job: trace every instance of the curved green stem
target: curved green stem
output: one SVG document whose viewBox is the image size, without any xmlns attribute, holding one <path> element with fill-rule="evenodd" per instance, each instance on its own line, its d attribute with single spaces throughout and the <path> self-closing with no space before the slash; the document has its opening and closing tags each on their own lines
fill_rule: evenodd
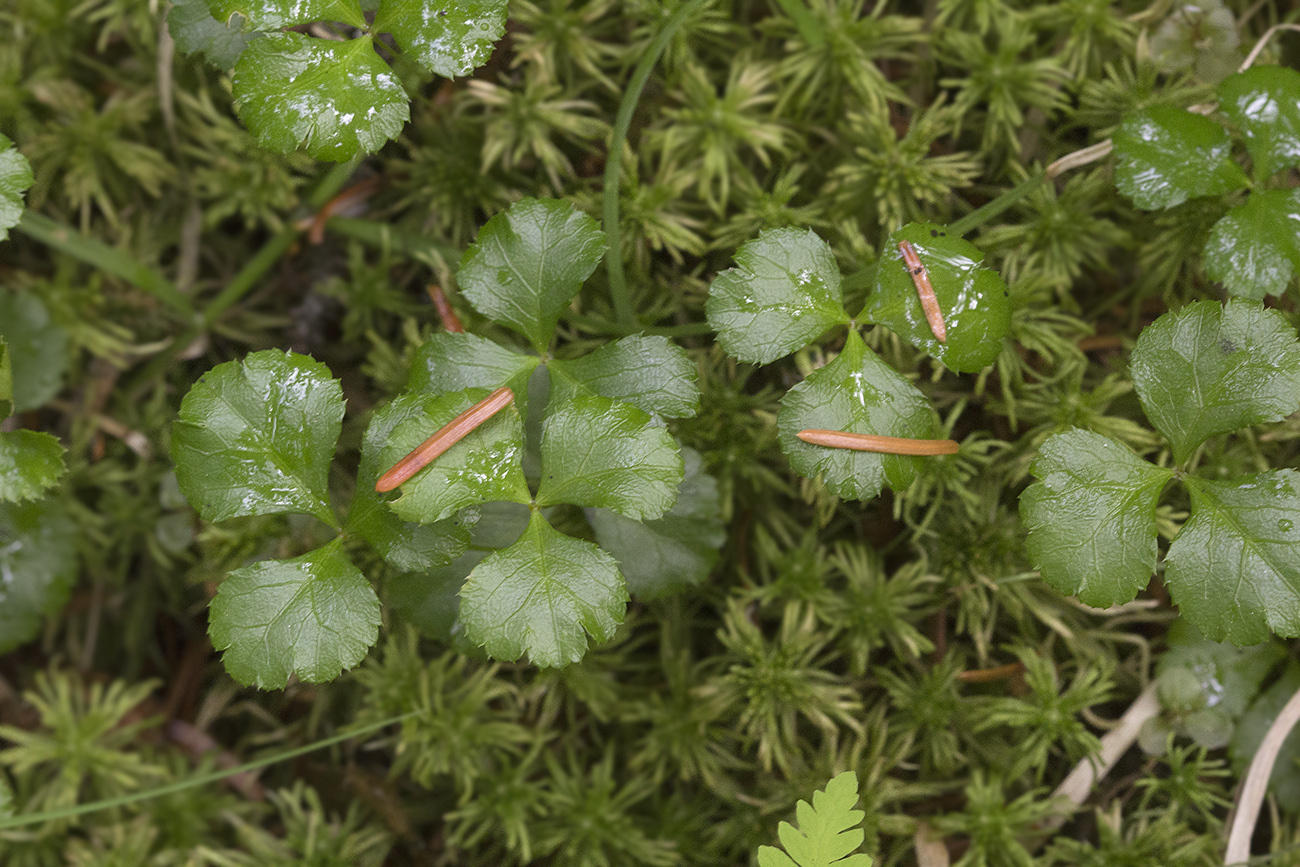
<svg viewBox="0 0 1300 867">
<path fill-rule="evenodd" d="M 1017 186 L 1006 191 L 988 203 L 948 226 L 948 232 L 953 235 L 963 236 L 1004 211 L 1034 190 L 1043 182 L 1045 175 L 1041 168 L 1036 168 L 1033 172 Z"/>
<path fill-rule="evenodd" d="M 419 711 L 412 711 L 296 748 L 284 751 L 230 768 L 209 772 L 159 787 L 114 798 L 43 812 L 17 815 L 0 819 L 0 830 L 61 820 L 156 798 L 208 784 L 238 774 L 258 769 L 336 744 L 349 739 L 374 732 L 412 716 Z"/>
<path fill-rule="evenodd" d="M 688 0 L 676 10 L 652 42 L 635 69 L 620 105 L 614 127 L 604 175 L 603 218 L 607 242 L 606 264 L 612 303 L 619 325 L 629 333 L 639 330 L 623 266 L 620 223 L 620 185 L 623 150 L 633 115 L 645 86 L 666 45 L 688 16 L 710 0 Z"/>
<path fill-rule="evenodd" d="M 189 298 L 183 294 L 161 273 L 140 262 L 123 250 L 111 247 L 68 226 L 63 225 L 32 211 L 25 211 L 15 229 L 32 238 L 101 270 L 125 280 L 149 293 L 181 315 L 190 318 L 194 312 Z"/>
</svg>

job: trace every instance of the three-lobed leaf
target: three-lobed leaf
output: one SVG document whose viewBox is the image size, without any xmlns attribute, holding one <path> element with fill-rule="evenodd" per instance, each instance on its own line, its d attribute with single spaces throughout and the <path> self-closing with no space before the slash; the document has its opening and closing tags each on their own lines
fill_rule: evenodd
<svg viewBox="0 0 1300 867">
<path fill-rule="evenodd" d="M 430 71 L 448 78 L 466 75 L 488 61 L 495 43 L 505 32 L 507 0 L 382 0 L 373 28 L 377 32 L 389 32 L 404 52 Z"/>
<path fill-rule="evenodd" d="M 710 288 L 706 311 L 710 326 L 716 331 L 718 341 L 728 353 L 744 361 L 766 363 L 800 349 L 835 325 L 851 321 L 843 308 L 840 271 L 828 244 L 810 230 L 774 229 L 760 233 L 758 238 L 743 245 L 735 255 L 736 266 L 717 275 Z"/>
<path fill-rule="evenodd" d="M 696 382 L 697 371 L 684 350 L 660 336 L 633 335 L 605 345 L 579 359 L 549 362 L 553 392 L 579 388 L 594 394 L 629 403 L 646 412 L 672 418 L 691 417 L 698 411 L 700 397 Z"/>
<path fill-rule="evenodd" d="M 538 352 L 544 352 L 552 338 L 561 314 L 599 263 L 605 248 L 604 236 L 595 220 L 564 201 L 525 198 L 488 220 L 462 259 L 458 278 L 464 297 L 484 315 L 523 334 Z"/>
<path fill-rule="evenodd" d="M 362 152 L 373 152 L 399 133 L 409 116 L 409 101 L 399 79 L 377 52 L 370 36 L 339 42 L 310 38 L 294 33 L 276 33 L 248 44 L 235 67 L 232 84 L 240 115 L 266 148 L 285 153 L 304 146 L 309 154 L 321 160 L 345 161 Z"/>
<path fill-rule="evenodd" d="M 898 437 L 927 438 L 934 435 L 936 427 L 934 412 L 924 395 L 871 351 L 856 331 L 849 330 L 841 355 L 792 388 L 783 399 L 777 420 L 779 442 L 794 469 L 809 478 L 821 474 L 828 488 L 847 499 L 869 499 L 877 495 L 886 483 L 894 490 L 906 489 L 921 469 L 923 458 L 813 446 L 797 438 L 798 432 L 809 428 Z"/>
<path fill-rule="evenodd" d="M 1240 205 L 1233 208 L 1212 227 L 1203 254 L 1203 263 L 1208 276 L 1223 283 L 1232 295 L 1261 301 L 1266 295 L 1277 295 L 1284 291 L 1295 272 L 1300 269 L 1300 189 L 1255 191 Z"/>
<path fill-rule="evenodd" d="M 8 230 L 17 224 L 21 216 L 24 206 L 23 194 L 33 183 L 34 178 L 30 163 L 17 149 L 9 138 L 0 133 L 0 242 L 8 238 Z"/>
<path fill-rule="evenodd" d="M 360 661 L 377 638 L 381 608 L 373 588 L 342 552 L 342 539 L 335 539 L 325 546 L 291 560 L 259 562 L 232 572 L 220 585 L 210 607 L 210 636 L 229 674 L 241 683 L 265 689 L 285 687 L 291 674 L 309 682 L 329 681 Z"/>
<path fill-rule="evenodd" d="M 1270 65 L 1258 65 L 1227 77 L 1218 85 L 1219 106 L 1242 135 L 1253 162 L 1253 174 L 1261 182 L 1279 171 L 1300 165 L 1300 72 L 1290 68 Z"/>
<path fill-rule="evenodd" d="M 464 508 L 495 501 L 529 502 L 531 497 L 521 464 L 523 445 L 522 421 L 512 405 L 498 412 L 401 485 L 399 497 L 387 504 L 398 516 L 408 521 L 428 523 L 448 519 Z M 486 390 L 472 388 L 440 395 L 403 394 L 378 413 L 371 425 L 388 429 L 388 435 L 379 449 L 378 464 L 386 470 L 488 394 Z"/>
<path fill-rule="evenodd" d="M 864 840 L 864 833 L 860 826 L 864 813 L 856 808 L 859 796 L 856 774 L 850 770 L 833 777 L 823 791 L 814 792 L 811 805 L 801 799 L 796 806 L 798 828 L 787 822 L 780 822 L 778 833 L 786 852 L 770 846 L 761 846 L 758 851 L 759 867 L 871 867 L 873 860 L 869 855 L 854 852 Z"/>
<path fill-rule="evenodd" d="M 25 430 L 0 433 L 0 501 L 16 502 L 36 498 L 55 484 L 64 471 L 63 448 L 58 439 L 47 433 Z"/>
<path fill-rule="evenodd" d="M 1112 137 L 1116 159 L 1116 187 L 1141 208 L 1148 210 L 1170 208 L 1192 197 L 1219 194 L 1248 186 L 1249 180 L 1231 157 L 1231 141 L 1224 127 L 1207 117 L 1168 105 L 1156 105 L 1129 115 Z"/>
<path fill-rule="evenodd" d="M 1197 302 L 1162 316 L 1142 331 L 1132 355 L 1131 372 L 1143 408 L 1154 425 L 1170 439 L 1176 461 L 1184 462 L 1206 438 L 1264 422 L 1280 420 L 1300 408 L 1300 342 L 1282 314 L 1245 301 L 1231 299 L 1225 306 L 1213 301 Z"/>
<path fill-rule="evenodd" d="M 52 497 L 35 503 L 15 504 L 0 503 L 0 576 L 6 576 L 0 583 L 0 653 L 5 653 L 36 637 L 40 631 L 43 617 L 60 610 L 77 579 L 76 527 L 60 505 Z"/>
<path fill-rule="evenodd" d="M 1149 583 L 1158 558 L 1155 508 L 1164 485 L 1174 476 L 1171 471 L 1147 463 L 1121 445 L 1096 433 L 1076 429 L 1052 436 L 1044 443 L 1030 471 L 1040 480 L 1027 488 L 1020 497 L 1020 511 L 1028 532 L 1027 547 L 1031 562 L 1040 570 L 1044 580 L 1063 593 L 1075 595 L 1088 606 L 1105 607 L 1130 601 Z"/>
<path fill-rule="evenodd" d="M 494 552 L 475 567 L 461 591 L 461 618 L 471 639 L 480 644 L 497 660 L 514 660 L 525 654 L 533 664 L 547 668 L 578 661 L 586 653 L 588 633 L 599 642 L 610 639 L 624 615 L 628 594 L 613 558 L 595 545 L 559 533 L 535 510 L 523 535 L 510 547 Z"/>
<path fill-rule="evenodd" d="M 674 507 L 657 520 L 639 522 L 605 509 L 586 509 L 586 515 L 600 546 L 614 556 L 630 591 L 640 599 L 653 599 L 703 581 L 720 558 L 720 550 L 726 539 L 717 482 L 705 472 L 700 455 L 692 449 L 681 448 L 685 472 Z"/>
<path fill-rule="evenodd" d="M 555 401 L 548 409 L 541 440 L 541 466 L 544 474 L 536 498 L 540 506 L 565 504 L 609 509 L 637 521 L 659 518 L 673 506 L 683 475 L 683 463 L 675 442 L 664 427 L 656 425 L 650 416 L 633 405 L 594 395 L 575 395 L 571 399 Z"/>
<path fill-rule="evenodd" d="M 1239 644 L 1252 644 L 1267 639 L 1270 630 L 1284 637 L 1300 636 L 1300 474 L 1293 470 L 1277 470 L 1222 482 L 1196 478 L 1185 479 L 1192 499 L 1192 514 L 1171 545 L 1166 560 L 1165 581 L 1182 614 L 1212 640 L 1229 640 Z"/>
<path fill-rule="evenodd" d="M 993 362 L 1001 351 L 1003 339 L 1010 331 L 1010 306 L 1006 285 L 997 273 L 980 265 L 985 255 L 965 239 L 947 234 L 944 227 L 926 223 L 912 223 L 891 234 L 876 271 L 876 287 L 868 299 L 862 317 L 885 326 L 940 361 L 952 371 L 976 373 Z M 922 309 L 917 285 L 897 249 L 900 241 L 910 242 L 925 269 L 946 326 L 946 341 L 938 340 Z"/>
<path fill-rule="evenodd" d="M 341 388 L 326 366 L 306 356 L 267 349 L 250 354 L 241 362 L 226 362 L 210 370 L 185 396 L 173 430 L 172 453 L 181 490 L 205 519 L 213 522 L 236 516 L 283 513 L 311 514 L 332 525 L 336 522 L 327 496 L 327 472 L 340 431 L 344 409 Z"/>
</svg>

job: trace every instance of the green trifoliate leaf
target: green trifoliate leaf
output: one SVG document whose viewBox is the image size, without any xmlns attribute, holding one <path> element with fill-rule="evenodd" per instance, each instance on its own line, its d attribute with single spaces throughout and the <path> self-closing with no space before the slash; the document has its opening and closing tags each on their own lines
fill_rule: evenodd
<svg viewBox="0 0 1300 867">
<path fill-rule="evenodd" d="M 344 405 L 340 386 L 326 366 L 306 356 L 271 349 L 250 354 L 241 362 L 226 362 L 212 369 L 186 394 L 173 430 L 172 453 L 178 482 L 188 501 L 210 522 L 238 516 L 292 513 L 314 515 L 332 526 L 336 524 L 326 493 L 328 468 L 341 427 Z"/>
<path fill-rule="evenodd" d="M 231 70 L 249 42 L 263 34 L 241 32 L 246 21 L 240 15 L 230 24 L 219 22 L 213 17 L 205 0 L 173 0 L 167 14 L 167 25 L 178 49 L 185 54 L 202 53 L 213 66 L 223 70 Z"/>
<path fill-rule="evenodd" d="M 357 0 L 206 0 L 214 19 L 227 24 L 233 15 L 238 15 L 245 19 L 250 29 L 259 30 L 272 30 L 324 21 L 336 21 L 364 29 L 367 25 Z"/>
<path fill-rule="evenodd" d="M 598 544 L 614 556 L 631 592 L 641 599 L 653 599 L 702 582 L 720 558 L 720 549 L 727 539 L 721 513 L 717 482 L 704 471 L 699 454 L 692 449 L 682 448 L 685 475 L 674 507 L 661 518 L 642 523 L 604 509 L 586 509 L 586 515 L 594 530 Z"/>
<path fill-rule="evenodd" d="M 1254 644 L 1268 637 L 1270 630 L 1284 637 L 1300 636 L 1300 472 L 1279 469 L 1222 483 L 1193 477 L 1184 480 L 1191 492 L 1192 514 L 1171 545 L 1166 560 L 1165 581 L 1182 614 L 1212 640 L 1228 640 L 1238 644 Z"/>
<path fill-rule="evenodd" d="M 821 473 L 827 486 L 843 498 L 864 500 L 876 496 L 886 483 L 894 490 L 904 490 L 915 478 L 925 458 L 855 451 L 811 445 L 798 439 L 796 434 L 806 428 L 911 438 L 932 438 L 936 430 L 934 413 L 926 397 L 866 347 L 857 331 L 849 330 L 844 348 L 837 358 L 796 385 L 785 396 L 777 419 L 779 442 L 795 471 L 811 478 Z"/>
<path fill-rule="evenodd" d="M 42 618 L 62 608 L 77 577 L 76 527 L 61 507 L 50 498 L 39 502 L 19 505 L 0 503 L 0 599 L 0 653 L 5 653 L 36 637 L 42 627 Z"/>
<path fill-rule="evenodd" d="M 484 646 L 493 659 L 515 660 L 525 653 L 533 664 L 546 668 L 579 661 L 587 650 L 587 634 L 602 642 L 610 639 L 625 613 L 628 592 L 613 558 L 594 545 L 563 535 L 552 528 L 538 511 L 533 513 L 525 533 L 509 548 L 492 553 L 473 570 L 461 592 L 461 618 L 472 640 Z"/>
<path fill-rule="evenodd" d="M 404 52 L 431 72 L 449 78 L 466 75 L 486 62 L 491 55 L 494 44 L 504 33 L 508 0 L 382 0 L 374 25 L 375 32 L 390 32 Z"/>
<path fill-rule="evenodd" d="M 523 445 L 522 421 L 512 404 L 493 416 L 400 486 L 400 497 L 387 505 L 400 517 L 413 522 L 430 523 L 450 518 L 462 509 L 493 501 L 529 502 L 531 497 L 521 464 Z M 390 428 L 378 454 L 378 464 L 384 472 L 451 421 L 490 394 L 486 390 L 473 388 L 441 395 L 403 395 L 377 414 L 372 424 Z"/>
<path fill-rule="evenodd" d="M 1026 489 L 1020 497 L 1021 516 L 1028 530 L 1027 549 L 1031 560 L 1041 571 L 1043 579 L 1063 593 L 1074 595 L 1089 606 L 1104 607 L 1131 601 L 1151 580 L 1157 561 L 1156 507 L 1162 489 L 1173 473 L 1142 460 L 1121 445 L 1096 433 L 1076 429 L 1052 436 L 1044 444 L 1030 471 L 1040 480 Z"/>
<path fill-rule="evenodd" d="M 859 795 L 855 772 L 847 771 L 833 778 L 823 791 L 814 792 L 811 806 L 801 799 L 796 806 L 798 828 L 787 822 L 781 822 L 778 828 L 780 840 L 788 855 L 775 847 L 761 845 L 758 850 L 759 867 L 871 867 L 873 859 L 864 853 L 853 854 L 864 840 L 864 832 L 860 826 L 865 812 L 855 809 Z"/>
<path fill-rule="evenodd" d="M 1162 316 L 1141 332 L 1132 356 L 1130 372 L 1147 417 L 1172 443 L 1175 460 L 1183 463 L 1206 438 L 1264 422 L 1280 420 L 1300 407 L 1300 349 L 1295 332 L 1280 313 L 1246 301 L 1230 300 L 1225 307 L 1214 301 L 1198 302 Z"/>
<path fill-rule="evenodd" d="M 948 235 L 942 226 L 914 222 L 891 235 L 877 269 L 877 285 L 868 300 L 862 317 L 885 326 L 955 371 L 976 373 L 994 361 L 1001 351 L 1003 339 L 1010 330 L 1010 307 L 1006 285 L 997 273 L 979 265 L 985 255 L 966 240 Z M 899 242 L 910 243 L 925 270 L 922 282 L 927 278 L 940 308 L 946 332 L 946 341 L 939 341 L 923 310 L 917 283 L 899 252 Z"/>
<path fill-rule="evenodd" d="M 1211 278 L 1222 282 L 1232 295 L 1261 301 L 1266 295 L 1281 295 L 1300 264 L 1300 189 L 1254 191 L 1243 204 L 1233 208 L 1212 227 L 1203 255 L 1205 271 Z"/>
<path fill-rule="evenodd" d="M 1116 186 L 1139 207 L 1148 210 L 1170 208 L 1194 196 L 1215 195 L 1248 186 L 1249 180 L 1231 157 L 1231 142 L 1225 128 L 1207 117 L 1167 105 L 1156 105 L 1128 116 L 1113 136 L 1116 158 Z"/>
<path fill-rule="evenodd" d="M 1282 170 L 1300 165 L 1300 71 L 1278 66 L 1253 66 L 1245 71 L 1229 76 L 1218 85 L 1219 106 L 1245 138 L 1247 149 L 1254 163 L 1253 172 L 1256 179 L 1261 181 Z"/>
<path fill-rule="evenodd" d="M 0 242 L 8 238 L 8 230 L 17 224 L 24 208 L 23 194 L 33 183 L 33 173 L 29 162 L 13 145 L 12 141 L 0 133 Z"/>
<path fill-rule="evenodd" d="M 284 154 L 303 146 L 311 156 L 321 160 L 346 161 L 360 152 L 373 152 L 399 133 L 409 116 L 409 100 L 396 75 L 376 52 L 369 36 L 338 43 L 284 32 L 253 41 L 247 46 L 234 70 L 233 89 L 239 114 L 265 147 Z"/>
<path fill-rule="evenodd" d="M 667 417 L 692 417 L 699 409 L 699 391 L 696 385 L 697 370 L 683 350 L 663 337 L 634 335 L 606 345 L 579 359 L 552 362 L 548 365 L 554 388 L 571 389 L 576 385 L 592 393 L 632 404 L 646 412 Z"/>
<path fill-rule="evenodd" d="M 64 471 L 63 448 L 57 439 L 50 434 L 26 430 L 18 430 L 10 432 L 0 432 L 0 501 L 20 501 L 36 498 L 55 484 Z"/>
<path fill-rule="evenodd" d="M 552 406 L 544 423 L 540 452 L 543 476 L 537 496 L 539 506 L 564 504 L 610 509 L 634 520 L 658 519 L 673 506 L 683 475 L 683 461 L 671 436 L 647 414 L 632 405 L 597 396 L 580 395 Z"/>
<path fill-rule="evenodd" d="M 737 266 L 719 274 L 711 284 L 707 306 L 707 318 L 724 350 L 744 361 L 767 363 L 801 348 L 832 327 L 850 322 L 842 303 L 840 273 L 829 245 L 811 230 L 775 229 L 760 233 L 759 238 L 743 245 L 735 255 Z"/>
<path fill-rule="evenodd" d="M 516 402 L 523 412 L 528 379 L 539 363 L 539 358 L 509 350 L 488 339 L 466 333 L 440 332 L 431 335 L 418 349 L 412 362 L 407 384 L 408 391 L 438 394 L 470 388 L 484 388 L 492 390 L 502 386 L 509 386 L 516 396 Z"/>
<path fill-rule="evenodd" d="M 373 588 L 342 552 L 342 539 L 335 539 L 325 546 L 300 557 L 281 561 L 264 561 L 233 571 L 220 585 L 210 607 L 209 633 L 214 647 L 223 653 L 223 662 L 228 673 L 240 683 L 266 689 L 284 688 L 291 673 L 308 682 L 327 682 L 360 661 L 377 638 L 381 607 Z"/>
<path fill-rule="evenodd" d="M 44 303 L 35 294 L 28 292 L 18 293 L 0 288 L 0 337 L 7 343 L 12 367 L 13 411 L 19 412 L 38 407 L 50 400 L 61 388 L 67 365 L 67 332 L 60 326 L 53 323 Z"/>
<path fill-rule="evenodd" d="M 489 220 L 479 232 L 476 243 L 469 248 L 462 259 L 458 280 L 465 298 L 483 314 L 524 334 L 539 352 L 546 351 L 560 316 L 599 262 L 605 249 L 604 236 L 595 220 L 564 201 L 525 198 Z"/>
<path fill-rule="evenodd" d="M 477 519 L 477 513 L 472 509 L 433 523 L 423 524 L 404 521 L 391 509 L 374 487 L 377 479 L 392 465 L 383 463 L 382 452 L 398 423 L 413 419 L 425 424 L 423 401 L 415 395 L 403 395 L 376 413 L 367 429 L 362 445 L 356 491 L 346 520 L 346 530 L 359 535 L 372 545 L 390 564 L 403 571 L 420 571 L 445 565 L 463 554 L 470 542 L 470 529 Z"/>
</svg>

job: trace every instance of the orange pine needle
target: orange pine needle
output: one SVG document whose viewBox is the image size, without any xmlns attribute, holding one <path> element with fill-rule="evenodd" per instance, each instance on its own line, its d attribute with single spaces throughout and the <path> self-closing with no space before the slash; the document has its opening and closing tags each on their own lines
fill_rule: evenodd
<svg viewBox="0 0 1300 867">
<path fill-rule="evenodd" d="M 513 401 L 514 397 L 510 387 L 501 387 L 484 399 L 457 416 L 423 443 L 399 461 L 376 482 L 375 491 L 382 493 L 391 491 L 409 479 L 446 451 Z"/>
<path fill-rule="evenodd" d="M 911 242 L 905 240 L 898 242 L 898 247 L 918 294 L 923 310 L 933 334 L 941 342 L 946 342 L 946 328 L 941 309 L 926 270 L 915 248 Z"/>
<path fill-rule="evenodd" d="M 931 440 L 872 435 L 813 429 L 798 432 L 798 438 L 813 445 L 890 454 L 914 456 L 928 456 L 956 454 L 960 445 L 954 440 Z"/>
<path fill-rule="evenodd" d="M 464 333 L 465 329 L 440 286 L 431 284 L 427 288 L 427 292 L 436 311 L 446 331 L 457 333 Z"/>
</svg>

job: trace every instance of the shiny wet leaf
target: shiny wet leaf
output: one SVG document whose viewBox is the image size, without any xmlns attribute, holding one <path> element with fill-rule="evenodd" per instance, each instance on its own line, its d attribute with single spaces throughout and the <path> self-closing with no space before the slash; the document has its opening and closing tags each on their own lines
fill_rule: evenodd
<svg viewBox="0 0 1300 867">
<path fill-rule="evenodd" d="M 632 405 L 600 396 L 576 395 L 566 400 L 556 400 L 548 410 L 541 438 L 542 479 L 536 500 L 539 506 L 566 504 L 609 509 L 637 521 L 659 518 L 673 506 L 683 475 L 683 462 L 673 438 L 646 413 Z"/>
<path fill-rule="evenodd" d="M 1241 133 L 1253 162 L 1253 173 L 1257 181 L 1263 181 L 1279 171 L 1300 165 L 1300 72 L 1290 68 L 1273 65 L 1258 65 L 1225 78 L 1218 87 L 1219 106 Z"/>
<path fill-rule="evenodd" d="M 212 369 L 185 395 L 172 435 L 172 454 L 181 491 L 206 520 L 218 521 L 237 516 L 293 513 L 313 515 L 334 526 L 335 520 L 328 500 L 327 477 L 345 410 L 341 388 L 326 366 L 302 354 L 267 350 L 250 354 L 241 362 L 226 362 Z"/>
<path fill-rule="evenodd" d="M 371 38 L 365 37 L 340 42 L 306 37 L 296 33 L 283 33 L 256 40 L 247 46 L 234 69 L 233 90 L 239 115 L 266 148 L 285 154 L 301 147 L 318 160 L 346 161 L 360 152 L 373 152 L 398 134 L 409 117 L 409 98 L 391 68 L 376 52 Z"/>
<path fill-rule="evenodd" d="M 1030 470 L 1039 481 L 1029 486 L 1020 497 L 1020 513 L 1028 531 L 1027 552 L 1045 581 L 1063 593 L 1077 596 L 1084 603 L 1100 609 L 1130 601 L 1148 584 L 1158 562 L 1156 508 L 1163 487 L 1173 476 L 1171 471 L 1149 464 L 1115 441 L 1089 431 L 1075 429 L 1047 438 Z"/>
<path fill-rule="evenodd" d="M 392 464 L 385 463 L 384 450 L 398 424 L 413 419 L 425 424 L 424 401 L 415 395 L 403 395 L 374 414 L 363 439 L 355 494 L 348 513 L 345 530 L 363 537 L 391 564 L 399 570 L 410 571 L 430 569 L 445 565 L 463 554 L 469 545 L 471 529 L 477 519 L 477 511 L 467 509 L 439 521 L 422 523 L 403 520 L 384 501 L 389 498 L 375 491 L 375 482 Z"/>
<path fill-rule="evenodd" d="M 537 512 L 533 512 L 524 534 L 510 547 L 494 552 L 474 568 L 461 591 L 460 616 L 471 640 L 482 645 L 493 658 L 510 661 L 526 655 L 531 663 L 545 668 L 579 661 L 586 652 L 589 635 L 599 642 L 609 640 L 625 614 L 628 591 L 613 558 L 595 545 L 559 533 Z"/>
<path fill-rule="evenodd" d="M 521 465 L 523 446 L 522 422 L 513 404 L 494 415 L 398 488 L 400 496 L 388 504 L 394 513 L 406 521 L 432 524 L 452 517 L 462 509 L 493 501 L 529 502 L 531 498 Z M 371 427 L 388 428 L 390 432 L 378 451 L 378 466 L 387 470 L 460 414 L 489 395 L 486 389 L 471 388 L 440 395 L 405 394 L 377 413 Z"/>
<path fill-rule="evenodd" d="M 1172 543 L 1166 559 L 1165 582 L 1182 615 L 1211 639 L 1245 645 L 1264 641 L 1272 632 L 1284 637 L 1300 636 L 1300 473 L 1286 468 L 1221 482 L 1192 477 L 1185 480 L 1191 494 L 1191 516 Z"/>
<path fill-rule="evenodd" d="M 1115 176 L 1117 188 L 1132 199 L 1138 207 L 1149 210 L 1169 208 L 1192 197 L 1219 194 L 1246 187 L 1250 181 L 1231 157 L 1231 141 L 1224 127 L 1207 117 L 1167 105 L 1157 105 L 1127 116 L 1113 137 L 1116 166 Z"/>
<path fill-rule="evenodd" d="M 566 393 L 575 390 L 630 403 L 646 412 L 672 418 L 691 417 L 698 411 L 700 396 L 696 383 L 697 371 L 685 351 L 661 336 L 633 335 L 605 345 L 578 359 L 551 362 L 548 366 L 553 388 Z"/>
<path fill-rule="evenodd" d="M 807 428 L 912 438 L 934 438 L 937 428 L 934 412 L 926 398 L 917 389 L 868 349 L 856 331 L 850 331 L 840 355 L 787 392 L 777 418 L 779 443 L 796 471 L 811 478 L 820 474 L 828 488 L 846 499 L 869 499 L 876 496 L 887 483 L 893 490 L 903 490 L 914 480 L 927 458 L 854 451 L 808 444 L 797 438 L 797 433 Z"/>
<path fill-rule="evenodd" d="M 366 28 L 366 22 L 357 0 L 206 0 L 213 17 L 222 24 L 229 23 L 233 15 L 241 16 L 247 23 L 247 29 L 258 30 L 276 30 L 281 28 L 320 22 L 341 22 L 355 27 Z"/>
<path fill-rule="evenodd" d="M 1281 295 L 1300 266 L 1300 189 L 1255 191 L 1242 204 L 1232 209 L 1213 226 L 1203 253 L 1203 262 L 1207 275 L 1223 284 L 1230 294 L 1260 301 L 1267 295 Z"/>
<path fill-rule="evenodd" d="M 484 315 L 525 335 L 539 353 L 544 351 L 550 343 L 560 316 L 603 257 L 605 240 L 597 222 L 566 201 L 525 198 L 489 220 L 479 232 L 476 243 L 465 252 L 457 278 L 465 298 Z"/>
<path fill-rule="evenodd" d="M 342 539 L 335 539 L 325 546 L 295 559 L 263 561 L 234 571 L 222 582 L 210 607 L 209 634 L 215 649 L 223 652 L 223 665 L 235 681 L 265 689 L 284 688 L 291 674 L 306 682 L 326 682 L 360 662 L 377 638 L 381 604 L 370 584 L 342 552 Z"/>
<path fill-rule="evenodd" d="M 374 24 L 375 32 L 390 32 L 403 51 L 431 72 L 449 78 L 465 75 L 487 62 L 497 41 L 504 35 L 508 0 L 382 0 Z"/>
<path fill-rule="evenodd" d="M 950 369 L 959 372 L 978 372 L 993 362 L 1001 352 L 1003 341 L 1010 329 L 1010 306 L 1006 284 L 997 273 L 981 265 L 984 254 L 968 241 L 947 234 L 943 226 L 914 222 L 891 235 L 876 270 L 876 287 L 868 299 L 862 318 L 881 324 L 934 357 Z M 946 341 L 939 341 L 925 315 L 916 284 L 898 250 L 899 241 L 910 241 L 926 271 L 946 327 Z"/>
<path fill-rule="evenodd" d="M 1175 460 L 1183 463 L 1207 437 L 1266 422 L 1279 420 L 1300 408 L 1300 349 L 1295 332 L 1282 314 L 1248 301 L 1230 300 L 1225 306 L 1213 301 L 1197 302 L 1162 316 L 1142 331 L 1132 355 L 1131 374 L 1147 418 L 1171 441 Z"/>
<path fill-rule="evenodd" d="M 707 309 L 708 324 L 716 331 L 718 341 L 728 353 L 744 361 L 767 363 L 802 348 L 833 326 L 850 322 L 842 303 L 840 271 L 828 244 L 810 230 L 774 229 L 760 233 L 759 238 L 743 245 L 735 255 L 736 266 L 717 275 L 710 288 Z"/>
</svg>

